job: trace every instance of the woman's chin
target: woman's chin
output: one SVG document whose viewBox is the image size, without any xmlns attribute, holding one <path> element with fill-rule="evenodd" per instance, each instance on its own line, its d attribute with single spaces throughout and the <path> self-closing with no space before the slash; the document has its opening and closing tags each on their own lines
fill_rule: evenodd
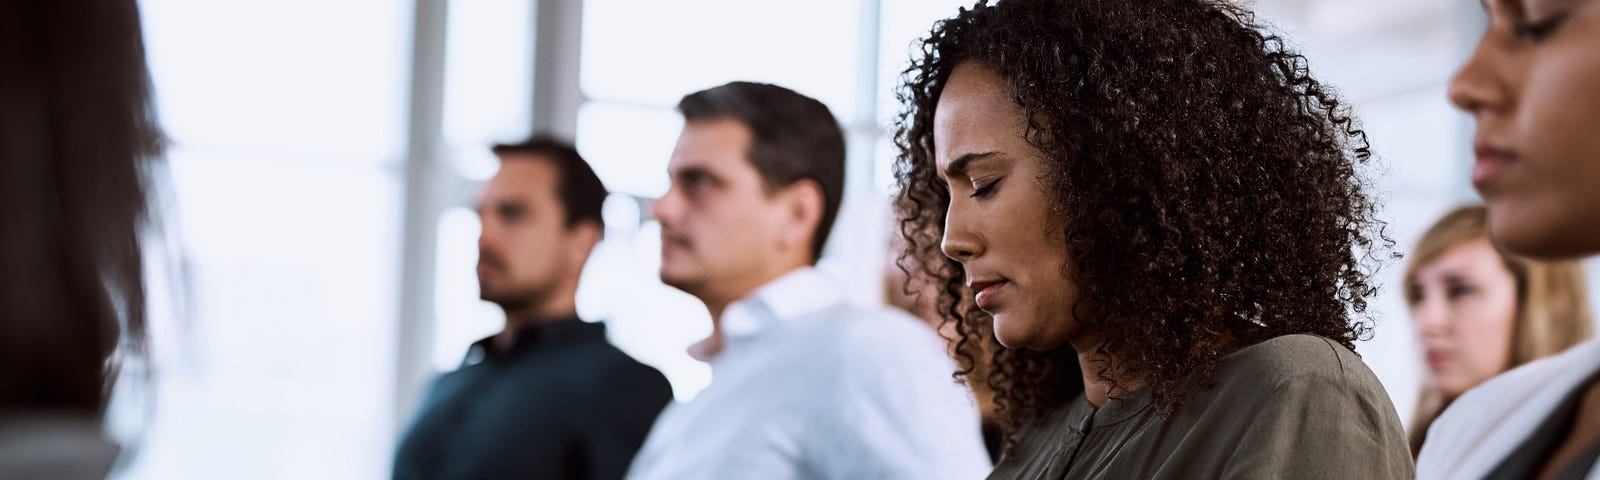
<svg viewBox="0 0 1600 480">
<path fill-rule="evenodd" d="M 1001 314 L 992 315 L 996 340 L 1002 345 L 1010 349 L 1016 349 L 1027 348 L 1035 335 L 1024 325 L 1019 325 L 1018 319 L 1013 318 L 1009 315 Z"/>
<path fill-rule="evenodd" d="M 1433 377 L 1428 380 L 1427 387 L 1433 390 L 1446 399 L 1452 399 L 1459 396 L 1472 387 L 1469 383 L 1455 378 L 1447 378 Z"/>
<path fill-rule="evenodd" d="M 994 316 L 996 340 L 1002 345 L 1010 349 L 1025 349 L 1039 351 L 1051 350 L 1063 344 L 1065 340 L 1053 340 L 1034 324 L 1026 319 L 1022 319 L 1003 314 Z"/>
<path fill-rule="evenodd" d="M 1540 260 L 1555 261 L 1578 259 L 1600 252 L 1600 244 L 1595 243 L 1597 235 L 1585 235 L 1572 233 L 1583 231 L 1584 220 L 1574 220 L 1575 216 L 1569 212 L 1562 212 L 1560 207 L 1544 208 L 1532 201 L 1516 201 L 1512 199 L 1490 200 L 1489 228 L 1491 236 L 1495 243 L 1517 254 Z"/>
</svg>

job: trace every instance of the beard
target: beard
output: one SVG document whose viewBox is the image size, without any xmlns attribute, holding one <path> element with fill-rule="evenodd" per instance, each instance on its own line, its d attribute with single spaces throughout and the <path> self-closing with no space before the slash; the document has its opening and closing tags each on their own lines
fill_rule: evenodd
<svg viewBox="0 0 1600 480">
<path fill-rule="evenodd" d="M 496 304 L 509 314 L 538 308 L 549 302 L 557 289 L 561 278 L 566 272 L 558 268 L 536 268 L 515 270 L 496 253 L 488 251 L 480 251 L 479 261 L 480 267 L 489 267 L 489 273 L 479 271 L 479 299 Z"/>
<path fill-rule="evenodd" d="M 538 286 L 524 286 L 520 288 L 494 288 L 480 283 L 480 299 L 497 305 L 507 312 L 518 312 L 545 303 L 551 294 L 551 289 L 548 285 Z"/>
<path fill-rule="evenodd" d="M 515 312 L 538 306 L 546 302 L 553 293 L 555 286 L 553 281 L 533 281 L 509 278 L 502 264 L 492 264 L 500 270 L 499 278 L 479 278 L 479 298 L 497 305 L 507 312 Z"/>
</svg>

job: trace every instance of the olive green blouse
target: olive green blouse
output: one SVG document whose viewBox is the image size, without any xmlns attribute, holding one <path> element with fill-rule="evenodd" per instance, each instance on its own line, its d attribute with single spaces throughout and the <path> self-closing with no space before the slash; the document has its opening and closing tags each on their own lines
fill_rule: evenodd
<svg viewBox="0 0 1600 480">
<path fill-rule="evenodd" d="M 1193 392 L 1171 417 L 1164 420 L 1153 408 L 1148 389 L 1141 389 L 1096 409 L 1081 395 L 1019 432 L 1015 451 L 1001 460 L 989 479 L 1293 478 L 1298 479 L 1413 479 L 1414 465 L 1395 407 L 1376 377 L 1354 353 L 1329 339 L 1307 335 L 1286 335 L 1248 346 L 1222 358 L 1212 387 Z"/>
</svg>

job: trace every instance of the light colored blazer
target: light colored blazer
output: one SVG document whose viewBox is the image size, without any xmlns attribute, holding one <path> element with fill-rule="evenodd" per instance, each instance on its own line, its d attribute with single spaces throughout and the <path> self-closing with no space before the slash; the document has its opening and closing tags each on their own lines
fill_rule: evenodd
<svg viewBox="0 0 1600 480">
<path fill-rule="evenodd" d="M 1525 441 L 1556 407 L 1600 369 L 1600 339 L 1592 339 L 1557 355 L 1533 362 L 1491 379 L 1461 396 L 1433 423 L 1418 458 L 1417 475 L 1420 480 L 1437 479 L 1483 478 Z M 1600 469 L 1590 467 L 1589 480 L 1600 480 Z"/>
</svg>

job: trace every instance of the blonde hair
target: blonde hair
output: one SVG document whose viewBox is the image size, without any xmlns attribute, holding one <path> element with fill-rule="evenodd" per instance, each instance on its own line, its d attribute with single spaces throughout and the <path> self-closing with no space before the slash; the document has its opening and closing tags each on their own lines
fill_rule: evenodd
<svg viewBox="0 0 1600 480">
<path fill-rule="evenodd" d="M 1510 358 L 1506 370 L 1562 351 L 1588 338 L 1593 334 L 1582 265 L 1576 261 L 1549 262 L 1533 260 L 1511 254 L 1496 245 L 1495 250 L 1515 280 L 1517 303 Z M 1426 231 L 1418 242 L 1406 269 L 1403 284 L 1404 292 L 1414 291 L 1416 270 L 1434 261 L 1451 248 L 1469 241 L 1487 238 L 1486 211 L 1483 206 L 1473 205 L 1457 208 L 1444 216 Z M 1445 398 L 1439 391 L 1424 388 L 1418 401 L 1409 436 L 1413 454 L 1418 453 L 1431 423 L 1454 398 Z"/>
</svg>

